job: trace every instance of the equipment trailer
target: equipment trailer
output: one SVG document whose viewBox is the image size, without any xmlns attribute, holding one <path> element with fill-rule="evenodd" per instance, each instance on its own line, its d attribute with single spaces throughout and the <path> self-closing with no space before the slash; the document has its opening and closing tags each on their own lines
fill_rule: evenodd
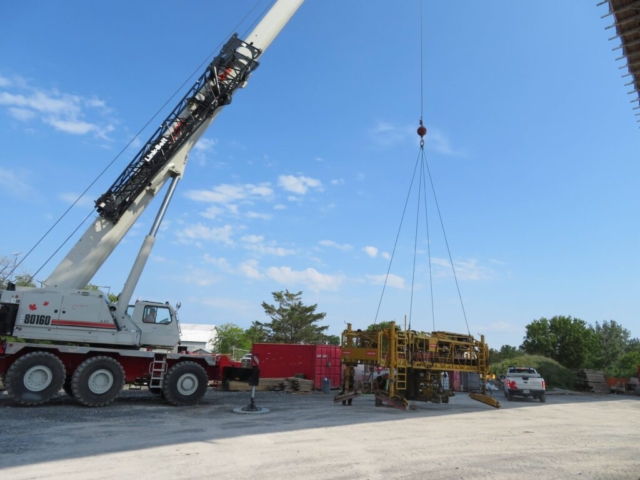
<svg viewBox="0 0 640 480">
<path fill-rule="evenodd" d="M 145 301 L 129 304 L 152 248 L 167 207 L 184 172 L 189 152 L 238 89 L 244 87 L 250 75 L 258 66 L 258 60 L 304 0 L 278 0 L 244 41 L 233 35 L 195 83 L 109 189 L 96 200 L 97 219 L 39 288 L 20 288 L 10 283 L 6 289 L 0 291 L 0 375 L 9 395 L 24 406 L 46 403 L 62 388 L 85 406 L 103 406 L 115 401 L 125 383 L 147 386 L 151 392 L 161 394 L 173 405 L 193 405 L 203 397 L 209 382 L 235 379 L 257 384 L 259 372 L 255 363 L 248 369 L 225 364 L 222 357 L 170 353 L 180 343 L 180 330 L 176 311 L 170 304 Z M 156 195 L 167 184 L 166 193 L 150 231 L 146 237 L 116 303 L 111 303 L 103 292 L 84 289 Z M 3 340 L 3 335 L 25 339 L 18 342 Z"/>
</svg>

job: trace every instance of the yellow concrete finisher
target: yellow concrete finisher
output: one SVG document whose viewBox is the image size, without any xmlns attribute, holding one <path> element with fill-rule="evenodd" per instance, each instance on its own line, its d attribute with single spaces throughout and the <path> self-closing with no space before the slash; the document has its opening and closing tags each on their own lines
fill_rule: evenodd
<svg viewBox="0 0 640 480">
<path fill-rule="evenodd" d="M 442 377 L 444 372 L 458 371 L 478 374 L 481 382 L 481 393 L 471 393 L 471 398 L 496 408 L 500 408 L 500 403 L 486 393 L 486 383 L 489 373 L 488 348 L 482 335 L 479 342 L 470 335 L 446 332 L 425 333 L 408 330 L 404 331 L 396 327 L 395 322 L 391 322 L 390 327 L 374 331 L 353 330 L 350 323 L 342 335 L 341 363 L 346 366 L 342 389 L 333 401 L 348 404 L 360 393 L 354 387 L 353 368 L 359 364 L 380 367 L 383 372 L 372 385 L 372 390 L 376 397 L 376 405 L 386 404 L 401 409 L 408 409 L 410 400 L 431 401 L 437 403 L 447 403 L 452 392 L 443 390 Z"/>
</svg>

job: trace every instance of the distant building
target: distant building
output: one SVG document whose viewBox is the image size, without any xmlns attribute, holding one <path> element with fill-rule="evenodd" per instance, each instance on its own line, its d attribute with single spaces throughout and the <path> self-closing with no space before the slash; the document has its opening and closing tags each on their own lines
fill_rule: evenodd
<svg viewBox="0 0 640 480">
<path fill-rule="evenodd" d="M 209 353 L 212 351 L 213 345 L 217 337 L 217 330 L 215 325 L 207 324 L 188 324 L 180 323 L 181 335 L 180 347 L 186 347 L 189 352 L 194 353 L 198 352 L 202 353 L 206 352 Z"/>
</svg>

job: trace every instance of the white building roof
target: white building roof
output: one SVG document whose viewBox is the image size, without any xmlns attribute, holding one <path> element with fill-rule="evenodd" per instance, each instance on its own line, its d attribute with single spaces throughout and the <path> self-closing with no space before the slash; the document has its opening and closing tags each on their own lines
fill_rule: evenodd
<svg viewBox="0 0 640 480">
<path fill-rule="evenodd" d="M 210 344 L 217 336 L 216 326 L 209 324 L 188 324 L 180 323 L 181 335 L 181 341 L 190 342 L 196 342 L 203 343 L 210 348 Z"/>
</svg>

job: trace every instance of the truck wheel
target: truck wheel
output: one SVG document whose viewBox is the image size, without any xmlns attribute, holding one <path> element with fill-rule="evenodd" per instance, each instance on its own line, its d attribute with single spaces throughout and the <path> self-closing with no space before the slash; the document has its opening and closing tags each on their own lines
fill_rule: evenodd
<svg viewBox="0 0 640 480">
<path fill-rule="evenodd" d="M 205 395 L 208 385 L 208 377 L 204 368 L 195 362 L 184 361 L 178 363 L 171 367 L 165 376 L 163 384 L 163 391 L 165 399 L 170 403 L 177 406 L 189 406 L 197 404 Z"/>
<path fill-rule="evenodd" d="M 111 357 L 102 356 L 98 356 L 87 359 L 77 368 L 72 377 L 71 386 L 73 395 L 78 402 L 86 406 L 95 407 L 104 406 L 114 401 L 120 393 L 124 385 L 125 376 L 124 371 L 120 363 Z"/>
<path fill-rule="evenodd" d="M 506 396 L 508 401 L 512 401 L 514 399 L 514 395 L 509 392 L 506 392 Z"/>
<path fill-rule="evenodd" d="M 60 390 L 65 379 L 65 368 L 60 359 L 51 353 L 43 352 L 32 352 L 21 357 L 13 363 L 7 372 L 4 384 L 10 397 L 22 405 L 39 405 L 47 402 Z"/>
<path fill-rule="evenodd" d="M 540 398 L 540 402 L 542 403 L 546 403 L 546 394 L 542 394 L 539 398 Z"/>
</svg>

